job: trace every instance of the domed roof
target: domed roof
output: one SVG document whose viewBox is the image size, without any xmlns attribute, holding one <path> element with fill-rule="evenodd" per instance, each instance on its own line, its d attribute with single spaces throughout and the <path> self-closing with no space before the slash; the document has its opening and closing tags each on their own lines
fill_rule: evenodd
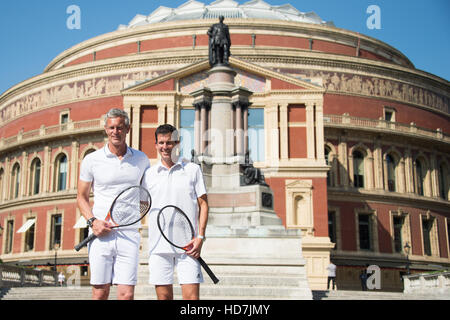
<svg viewBox="0 0 450 320">
<path fill-rule="evenodd" d="M 217 0 L 208 5 L 198 1 L 190 0 L 176 8 L 160 7 L 147 16 L 138 14 L 130 21 L 128 25 L 119 25 L 119 30 L 131 28 L 154 23 L 183 20 L 206 19 L 214 19 L 223 16 L 226 18 L 250 18 L 278 20 L 295 21 L 314 24 L 334 26 L 333 22 L 327 22 L 322 20 L 316 13 L 312 12 L 304 13 L 299 11 L 291 5 L 287 4 L 279 6 L 273 6 L 261 0 L 252 0 L 241 5 L 237 2 L 232 0 Z"/>
</svg>

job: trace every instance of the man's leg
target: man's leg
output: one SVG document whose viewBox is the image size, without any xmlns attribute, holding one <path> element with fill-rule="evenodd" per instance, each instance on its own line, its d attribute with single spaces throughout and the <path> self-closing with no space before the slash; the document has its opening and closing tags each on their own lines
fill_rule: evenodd
<svg viewBox="0 0 450 320">
<path fill-rule="evenodd" d="M 149 283 L 155 285 L 155 289 L 158 300 L 173 300 L 173 272 L 175 264 L 174 258 L 174 254 L 151 254 L 149 258 L 149 270 L 150 272 Z"/>
<path fill-rule="evenodd" d="M 134 298 L 134 290 L 135 286 L 133 285 L 123 285 L 119 284 L 118 286 L 117 284 L 117 296 L 118 300 L 133 300 Z"/>
<path fill-rule="evenodd" d="M 199 300 L 199 290 L 200 284 L 196 283 L 197 284 L 183 284 L 181 285 L 182 291 L 183 300 Z"/>
<path fill-rule="evenodd" d="M 158 301 L 159 300 L 173 300 L 173 285 L 155 285 L 155 289 Z"/>
<path fill-rule="evenodd" d="M 92 288 L 92 299 L 95 300 L 107 300 L 109 296 L 110 288 L 110 284 L 105 284 L 103 285 L 93 285 Z"/>
</svg>

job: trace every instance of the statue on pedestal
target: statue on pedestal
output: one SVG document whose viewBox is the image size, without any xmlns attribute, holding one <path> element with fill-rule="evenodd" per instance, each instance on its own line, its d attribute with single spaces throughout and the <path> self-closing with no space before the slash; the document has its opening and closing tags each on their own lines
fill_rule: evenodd
<svg viewBox="0 0 450 320">
<path fill-rule="evenodd" d="M 230 54 L 230 50 L 231 42 L 230 38 L 229 29 L 227 25 L 223 23 L 224 17 L 220 15 L 219 20 L 220 22 L 212 25 L 207 33 L 209 36 L 209 62 L 211 67 L 218 65 L 228 65 L 228 61 Z"/>
</svg>

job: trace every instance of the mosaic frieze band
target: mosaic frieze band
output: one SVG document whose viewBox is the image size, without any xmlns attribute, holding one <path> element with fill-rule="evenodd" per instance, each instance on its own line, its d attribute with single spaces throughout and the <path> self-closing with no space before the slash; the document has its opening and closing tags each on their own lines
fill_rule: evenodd
<svg viewBox="0 0 450 320">
<path fill-rule="evenodd" d="M 324 87 L 328 92 L 332 91 L 336 92 L 356 94 L 375 97 L 386 98 L 424 106 L 438 110 L 446 113 L 450 113 L 450 100 L 449 98 L 426 89 L 396 81 L 374 77 L 356 75 L 349 73 L 344 73 L 310 70 L 288 69 L 276 69 L 276 71 L 304 80 L 307 79 L 319 79 Z"/>
<path fill-rule="evenodd" d="M 396 81 L 374 77 L 334 72 L 297 69 L 275 69 L 279 72 L 297 78 L 315 83 L 319 83 L 329 92 L 339 92 L 391 99 L 428 107 L 446 113 L 450 113 L 450 103 L 449 98 L 426 89 Z M 44 89 L 20 98 L 0 109 L 0 119 L 2 123 L 49 106 L 83 99 L 118 93 L 123 89 L 143 81 L 152 79 L 167 73 L 172 70 L 161 70 L 157 71 L 142 71 L 111 76 L 88 79 L 69 83 Z M 266 82 L 264 78 L 238 69 L 238 73 L 235 80 L 236 85 L 244 87 L 255 93 L 260 93 L 265 91 Z M 205 86 L 207 81 L 207 72 L 201 72 L 180 80 L 180 91 L 187 94 Z"/>
</svg>

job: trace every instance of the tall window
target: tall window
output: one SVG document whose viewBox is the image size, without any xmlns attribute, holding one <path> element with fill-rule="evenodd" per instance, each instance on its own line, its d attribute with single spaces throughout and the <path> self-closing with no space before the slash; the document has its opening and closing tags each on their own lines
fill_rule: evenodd
<svg viewBox="0 0 450 320">
<path fill-rule="evenodd" d="M 420 195 L 424 195 L 424 175 L 422 163 L 420 160 L 416 160 L 416 164 L 417 186 L 417 193 Z"/>
<path fill-rule="evenodd" d="M 41 162 L 39 158 L 37 158 L 32 161 L 30 173 L 30 191 L 31 195 L 34 195 L 39 193 L 40 189 L 40 185 L 41 167 Z"/>
<path fill-rule="evenodd" d="M 332 243 L 336 243 L 336 213 L 333 211 L 329 211 L 328 214 L 328 229 L 330 240 Z M 336 249 L 336 246 L 335 247 Z"/>
<path fill-rule="evenodd" d="M 264 108 L 250 108 L 248 111 L 248 144 L 250 151 L 250 158 L 254 161 L 264 161 L 265 157 L 264 120 Z"/>
<path fill-rule="evenodd" d="M 17 162 L 16 165 L 15 163 L 12 170 L 11 183 L 11 198 L 16 198 L 19 196 L 20 182 L 20 166 Z"/>
<path fill-rule="evenodd" d="M 427 219 L 424 217 L 422 217 L 422 232 L 423 236 L 424 254 L 428 256 L 432 256 L 431 241 L 431 235 L 433 224 L 433 220 L 431 219 Z"/>
<path fill-rule="evenodd" d="M 391 191 L 396 191 L 396 164 L 392 156 L 391 155 L 387 155 L 386 158 L 387 172 L 387 176 L 388 190 Z"/>
<path fill-rule="evenodd" d="M 180 132 L 181 138 L 180 155 L 185 158 L 189 160 L 191 159 L 191 151 L 194 147 L 195 142 L 194 135 L 195 109 L 181 109 L 180 112 Z"/>
<path fill-rule="evenodd" d="M 446 221 L 447 219 L 447 236 L 448 246 L 450 249 L 450 219 L 447 218 Z"/>
<path fill-rule="evenodd" d="M 66 155 L 63 154 L 57 158 L 56 165 L 57 163 L 57 175 L 56 173 L 57 181 L 56 191 L 66 190 L 67 172 L 67 159 Z"/>
<path fill-rule="evenodd" d="M 372 236 L 371 231 L 371 226 L 370 215 L 366 214 L 360 214 L 358 215 L 359 237 L 359 243 L 360 249 L 365 250 L 372 250 L 371 239 Z"/>
<path fill-rule="evenodd" d="M 401 253 L 403 250 L 403 244 L 402 233 L 404 222 L 404 217 L 393 217 L 393 227 L 394 249 L 396 253 Z"/>
<path fill-rule="evenodd" d="M 60 245 L 61 243 L 62 220 L 62 215 L 60 214 L 56 214 L 51 216 L 51 223 L 50 244 L 50 249 L 54 248 L 56 244 Z"/>
<path fill-rule="evenodd" d="M 6 232 L 6 239 L 5 250 L 5 254 L 11 253 L 12 251 L 13 245 L 14 227 L 14 222 L 13 220 L 9 220 L 7 221 Z"/>
<path fill-rule="evenodd" d="M 330 166 L 330 152 L 331 152 L 329 148 L 327 147 L 325 147 L 325 157 L 326 165 L 329 166 Z M 329 171 L 327 171 L 327 186 L 331 186 L 331 169 L 332 171 L 331 167 Z"/>
<path fill-rule="evenodd" d="M 364 157 L 362 153 L 358 151 L 354 151 L 353 154 L 353 165 L 354 175 L 353 173 L 354 179 L 354 187 L 359 188 L 363 188 L 364 186 Z"/>
<path fill-rule="evenodd" d="M 34 222 L 28 229 L 25 234 L 25 251 L 29 251 L 33 250 L 34 246 L 35 225 L 35 223 Z M 33 219 L 34 220 L 36 218 L 31 218 L 27 220 L 29 220 Z"/>
<path fill-rule="evenodd" d="M 3 168 L 0 168 L 0 201 L 4 200 L 3 199 L 3 186 L 4 172 Z"/>
<path fill-rule="evenodd" d="M 441 198 L 443 199 L 447 199 L 448 195 L 448 180 L 447 182 L 448 171 L 445 165 L 444 164 L 440 164 L 439 167 L 438 180 L 439 178 L 439 193 Z"/>
</svg>

